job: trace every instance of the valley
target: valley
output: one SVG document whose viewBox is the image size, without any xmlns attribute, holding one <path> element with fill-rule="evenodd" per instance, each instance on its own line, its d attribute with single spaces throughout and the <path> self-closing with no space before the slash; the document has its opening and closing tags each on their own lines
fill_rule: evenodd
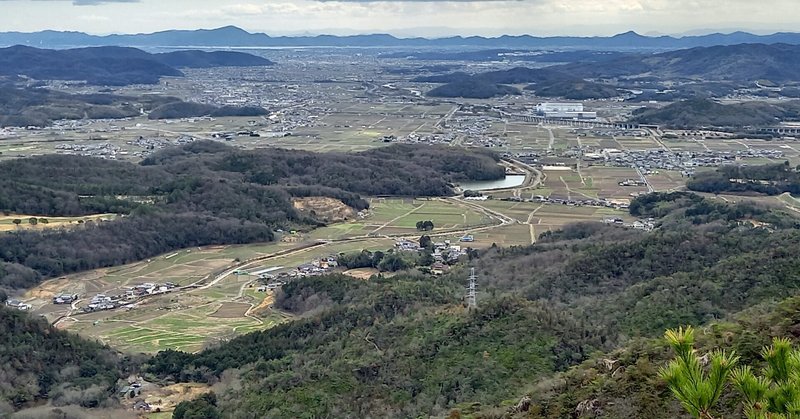
<svg viewBox="0 0 800 419">
<path fill-rule="evenodd" d="M 144 45 L 52 50 L 18 46 L 0 49 L 0 221 L 0 330 L 10 343 L 0 346 L 0 417 L 189 419 L 238 417 L 663 418 L 688 417 L 659 372 L 674 354 L 662 337 L 665 330 L 692 325 L 698 332 L 698 357 L 728 347 L 744 362 L 760 367 L 759 351 L 776 336 L 798 341 L 798 250 L 800 243 L 800 156 L 795 43 L 757 47 L 700 37 L 642 37 L 631 32 L 608 38 L 563 38 L 571 47 L 526 47 L 549 38 L 530 37 L 414 39 L 385 38 L 380 47 L 372 37 L 317 38 L 275 37 L 227 28 L 210 31 L 104 37 L 139 41 Z M 740 398 L 729 387 L 714 407 L 721 417 L 745 418 Z M 171 35 L 208 41 L 190 52 L 172 44 Z M 218 41 L 211 34 L 245 40 L 245 44 L 208 47 Z M 582 43 L 612 46 L 591 50 Z M 70 34 L 96 43 L 101 38 Z"/>
</svg>

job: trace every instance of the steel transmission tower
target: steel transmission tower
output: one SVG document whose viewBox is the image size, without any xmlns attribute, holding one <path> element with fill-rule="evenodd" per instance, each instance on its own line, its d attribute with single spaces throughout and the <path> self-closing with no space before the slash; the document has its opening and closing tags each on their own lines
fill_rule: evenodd
<svg viewBox="0 0 800 419">
<path fill-rule="evenodd" d="M 477 308 L 477 288 L 476 279 L 475 268 L 471 268 L 471 272 L 469 278 L 469 283 L 467 289 L 467 304 L 469 309 L 473 309 Z"/>
</svg>

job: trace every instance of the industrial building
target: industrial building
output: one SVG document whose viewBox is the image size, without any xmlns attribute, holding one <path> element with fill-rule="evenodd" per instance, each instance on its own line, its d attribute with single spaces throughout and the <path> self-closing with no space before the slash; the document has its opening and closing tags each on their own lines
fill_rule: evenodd
<svg viewBox="0 0 800 419">
<path fill-rule="evenodd" d="M 595 112 L 584 111 L 584 107 L 582 103 L 541 103 L 536 106 L 536 114 L 548 118 L 571 119 L 589 120 L 596 119 L 597 115 Z"/>
</svg>

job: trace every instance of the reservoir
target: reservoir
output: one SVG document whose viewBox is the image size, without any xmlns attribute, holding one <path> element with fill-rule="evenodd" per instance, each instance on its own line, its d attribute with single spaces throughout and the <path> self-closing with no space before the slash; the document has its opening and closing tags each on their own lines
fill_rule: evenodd
<svg viewBox="0 0 800 419">
<path fill-rule="evenodd" d="M 476 191 L 511 188 L 519 186 L 523 184 L 525 180 L 525 175 L 507 175 L 504 179 L 485 181 L 468 181 L 459 183 L 458 186 L 463 190 L 472 190 Z"/>
</svg>

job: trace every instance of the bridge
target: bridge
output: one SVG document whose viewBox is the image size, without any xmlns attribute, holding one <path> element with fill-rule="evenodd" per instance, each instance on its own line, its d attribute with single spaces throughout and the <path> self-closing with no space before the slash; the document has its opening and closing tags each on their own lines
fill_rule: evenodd
<svg viewBox="0 0 800 419">
<path fill-rule="evenodd" d="M 781 126 L 777 127 L 767 127 L 755 128 L 751 130 L 751 132 L 760 133 L 764 133 L 784 135 L 790 134 L 791 135 L 800 135 L 800 126 Z"/>
<path fill-rule="evenodd" d="M 567 119 L 551 118 L 528 114 L 513 114 L 500 111 L 501 117 L 513 120 L 519 121 L 539 123 L 547 125 L 554 125 L 567 126 L 581 128 L 598 128 L 619 129 L 626 130 L 643 128 L 639 124 L 629 123 L 613 123 L 590 120 L 579 120 Z"/>
</svg>

